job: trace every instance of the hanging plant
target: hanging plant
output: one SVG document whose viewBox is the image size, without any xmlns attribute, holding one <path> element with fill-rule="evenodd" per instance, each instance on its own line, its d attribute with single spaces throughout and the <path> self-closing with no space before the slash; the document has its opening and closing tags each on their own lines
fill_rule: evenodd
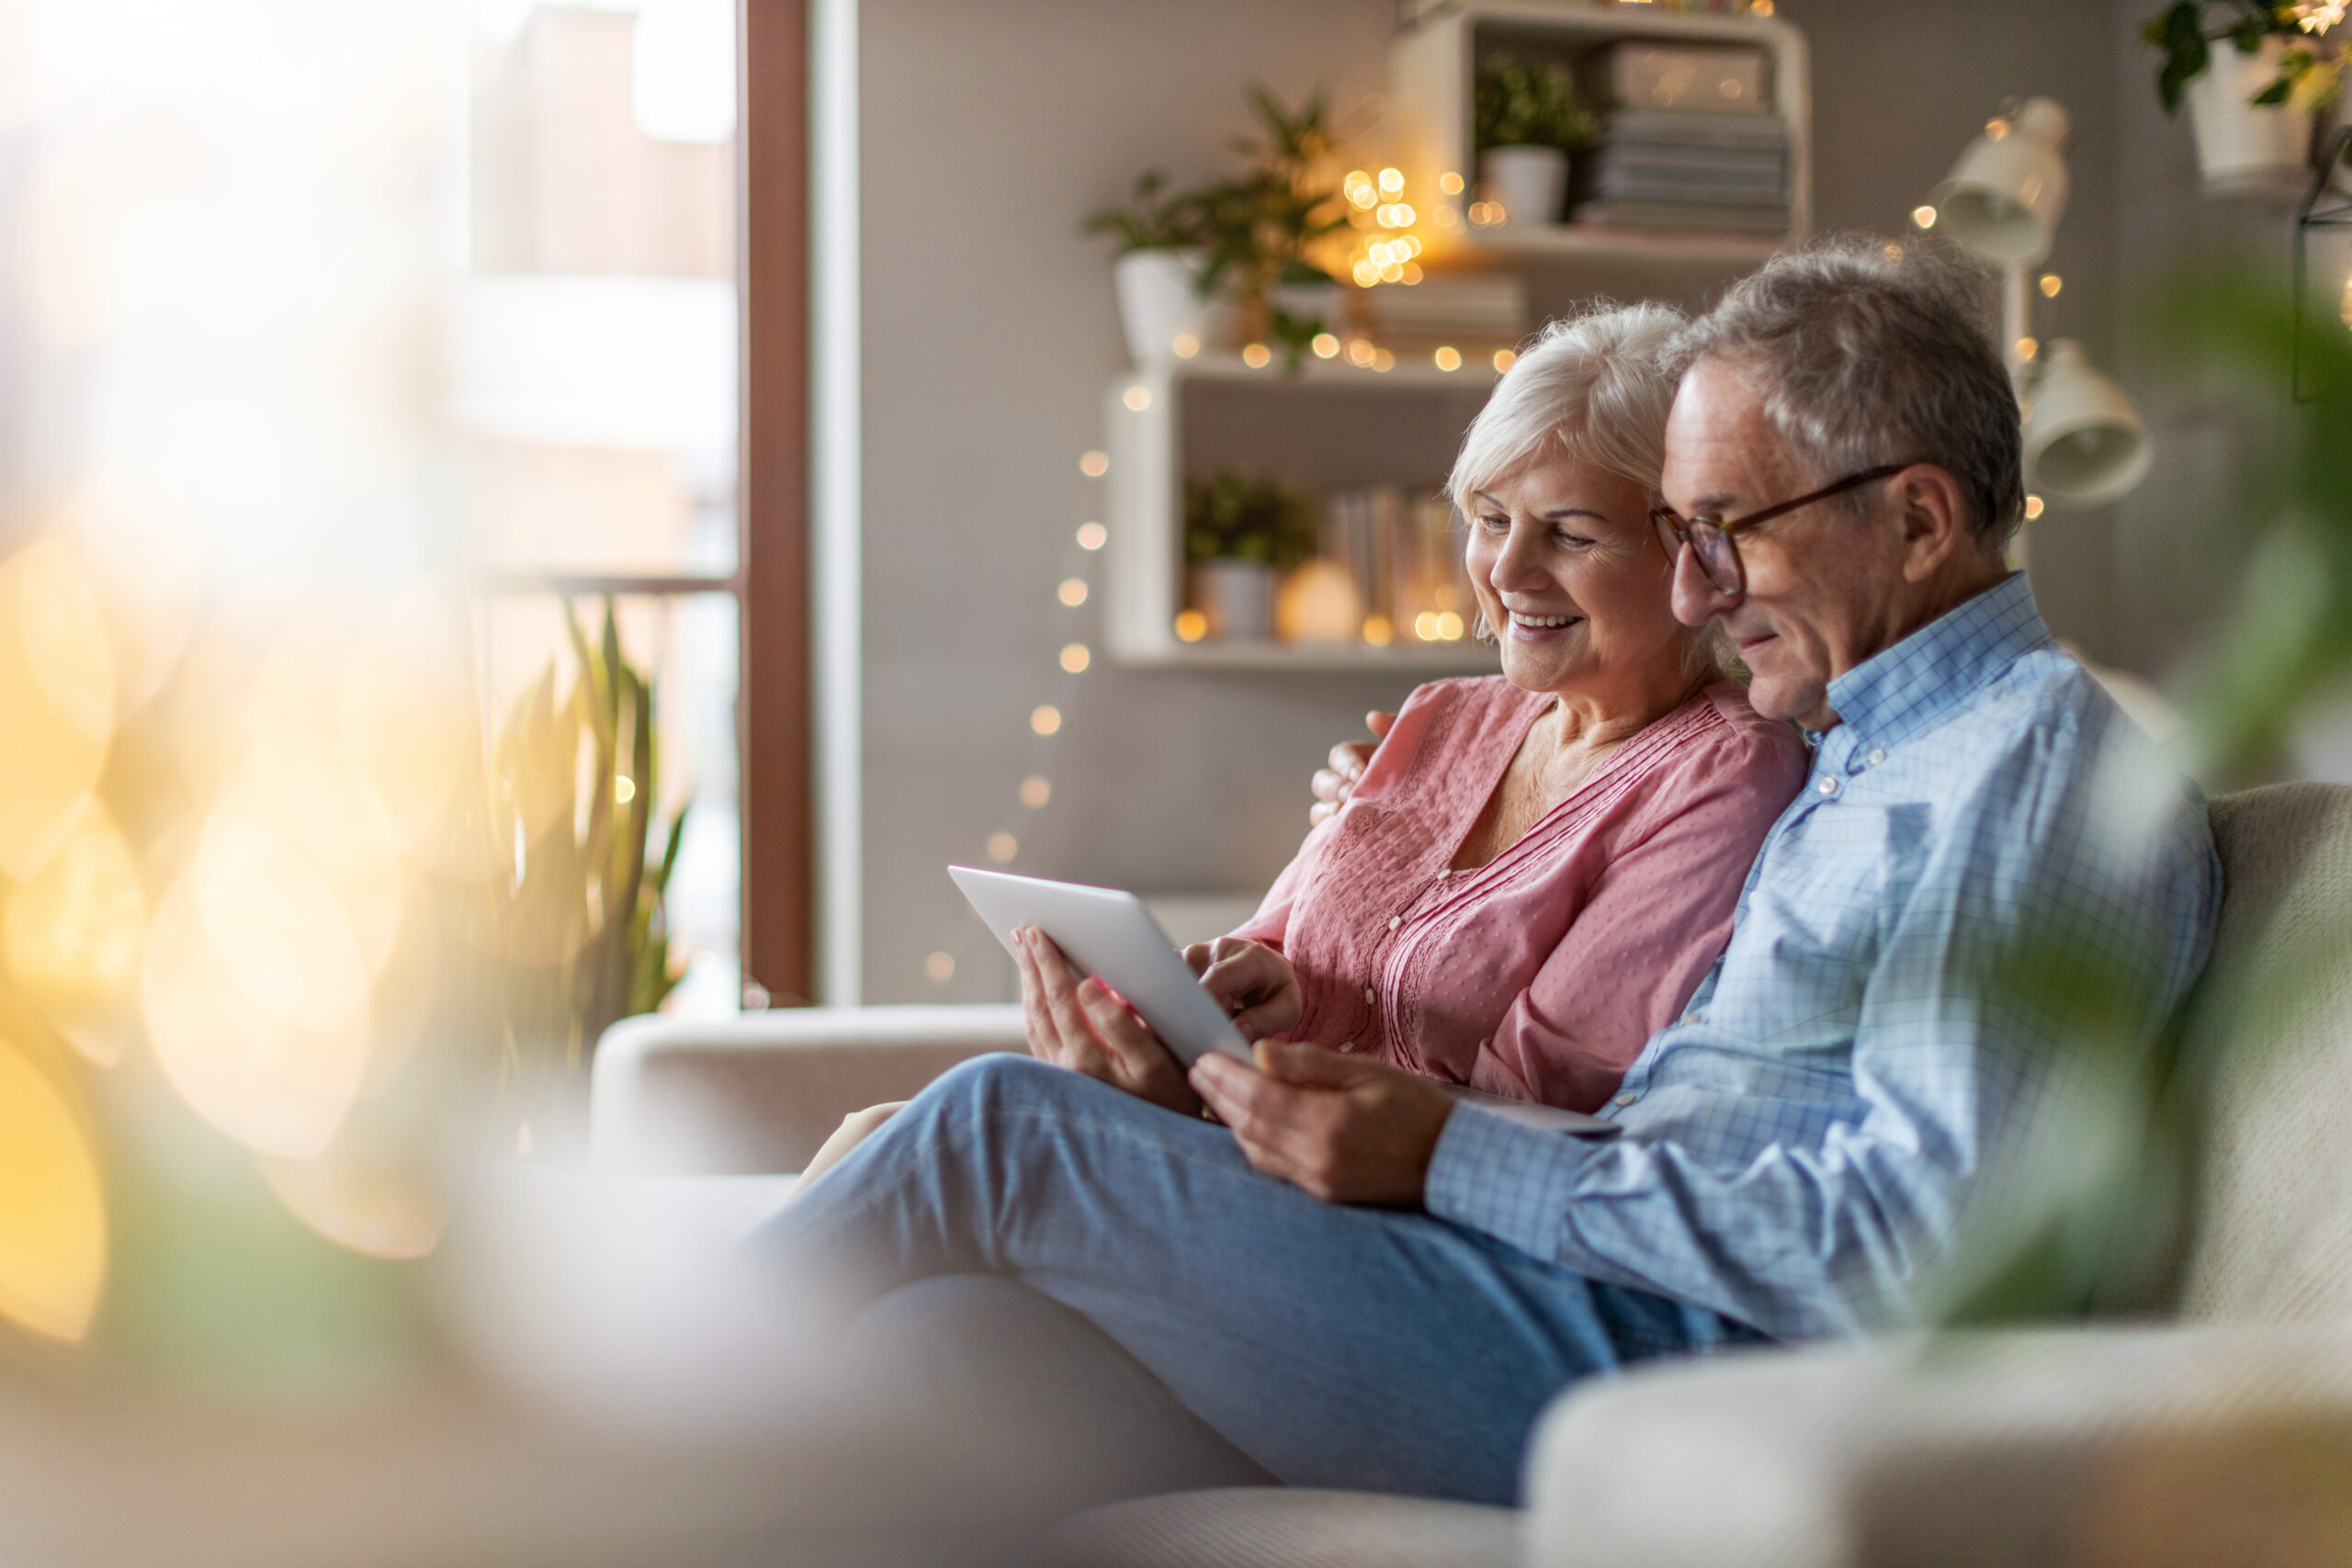
<svg viewBox="0 0 2352 1568">
<path fill-rule="evenodd" d="M 2227 40 L 2238 54 L 2256 55 L 2272 36 L 2292 39 L 2280 60 L 2278 75 L 2249 100 L 2254 105 L 2311 110 L 2334 101 L 2342 89 L 2343 53 L 2321 41 L 2347 9 L 2342 0 L 2304 0 L 2299 4 L 2267 4 L 2261 0 L 2179 0 L 2142 25 L 2143 38 L 2165 54 L 2156 77 L 2159 99 L 2168 115 L 2178 111 L 2188 85 L 2212 66 L 2212 45 Z"/>
</svg>

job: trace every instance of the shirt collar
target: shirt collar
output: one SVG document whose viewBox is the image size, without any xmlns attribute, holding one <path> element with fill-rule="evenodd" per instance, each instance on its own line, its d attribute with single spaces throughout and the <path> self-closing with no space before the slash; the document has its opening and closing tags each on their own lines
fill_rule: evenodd
<svg viewBox="0 0 2352 1568">
<path fill-rule="evenodd" d="M 1925 729 L 1965 702 L 2027 653 L 2054 646 L 2023 572 L 2013 574 L 1828 682 L 1827 702 L 1842 721 L 1825 739 L 1842 737 L 1848 745 L 1891 746 Z"/>
</svg>

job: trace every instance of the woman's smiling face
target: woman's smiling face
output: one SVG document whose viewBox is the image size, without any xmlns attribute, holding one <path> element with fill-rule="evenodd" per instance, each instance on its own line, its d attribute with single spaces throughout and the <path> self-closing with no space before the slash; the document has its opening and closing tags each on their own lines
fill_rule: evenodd
<svg viewBox="0 0 2352 1568">
<path fill-rule="evenodd" d="M 1680 673 L 1694 635 L 1674 619 L 1669 596 L 1671 568 L 1647 517 L 1650 495 L 1644 486 L 1562 455 L 1548 455 L 1473 491 L 1464 564 L 1481 609 L 1498 637 L 1504 675 L 1522 688 L 1598 700 L 1654 688 L 1664 672 Z"/>
</svg>

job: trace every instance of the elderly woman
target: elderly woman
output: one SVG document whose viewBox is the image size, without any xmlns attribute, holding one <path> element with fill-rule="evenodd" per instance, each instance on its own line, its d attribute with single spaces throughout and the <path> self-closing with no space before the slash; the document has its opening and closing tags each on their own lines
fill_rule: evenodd
<svg viewBox="0 0 2352 1568">
<path fill-rule="evenodd" d="M 1502 676 L 1434 682 L 1412 693 L 1341 809 L 1316 827 L 1250 923 L 1185 955 L 1247 1037 L 1306 1043 L 1385 1061 L 1442 1081 L 1575 1110 L 1600 1110 L 1649 1036 L 1677 1016 L 1727 939 L 1738 891 L 1770 827 L 1800 786 L 1807 763 L 1795 730 L 1753 713 L 1713 633 L 1682 626 L 1669 609 L 1670 562 L 1648 517 L 1674 387 L 1657 357 L 1681 318 L 1646 304 L 1557 321 L 1511 367 L 1465 436 L 1450 488 L 1468 527 L 1464 557 L 1484 639 L 1500 643 Z M 1172 1055 L 1115 1038 L 1141 1028 L 1096 981 L 1080 981 L 1041 931 L 1023 931 L 1019 963 L 1031 1051 L 1188 1113 L 1202 1102 Z M 895 1106 L 854 1116 L 819 1161 L 828 1165 Z"/>
<path fill-rule="evenodd" d="M 1485 638 L 1500 642 L 1502 676 L 1434 682 L 1412 693 L 1342 809 L 1315 829 L 1250 922 L 1188 956 L 1250 1038 L 1283 1037 L 1380 1058 L 1449 1082 L 1577 1110 L 1601 1109 L 1649 1035 L 1676 1017 L 1726 940 L 1739 888 L 1769 828 L 1801 785 L 1806 760 L 1794 730 L 1754 715 L 1711 632 L 1682 626 L 1668 607 L 1671 564 L 1649 520 L 1673 384 L 1656 361 L 1680 318 L 1652 304 L 1556 321 L 1508 373 L 1465 437 L 1450 486 L 1467 529 L 1465 561 Z M 1084 1068 L 1102 1065 L 1069 1007 L 1053 1004 L 1069 981 L 1048 942 L 1033 934 L 1022 967 L 1033 1051 Z M 1182 1109 L 1194 1102 L 1172 1065 L 1125 1086 Z"/>
</svg>

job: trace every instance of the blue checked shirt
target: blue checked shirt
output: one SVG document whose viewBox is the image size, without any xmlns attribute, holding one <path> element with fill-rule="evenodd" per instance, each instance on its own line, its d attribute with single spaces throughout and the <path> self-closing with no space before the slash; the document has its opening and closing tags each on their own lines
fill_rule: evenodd
<svg viewBox="0 0 2352 1568">
<path fill-rule="evenodd" d="M 1426 1180 L 1429 1211 L 1583 1275 L 1698 1304 L 1780 1337 L 1846 1333 L 1904 1323 L 1977 1205 L 2024 1188 L 2080 1129 L 2105 1073 L 2136 1074 L 2167 1015 L 2203 964 L 2218 909 L 2221 875 L 2201 799 L 2048 632 L 2018 574 L 1829 682 L 1838 725 L 1819 739 L 1808 784 L 1773 828 L 1747 876 L 1728 944 L 1679 1021 L 1651 1038 L 1612 1102 L 1625 1135 L 1605 1144 L 1570 1139 L 1463 1105 L 1449 1117 Z M 2064 1008 L 2026 984 L 1985 986 L 1987 973 L 2015 974 L 2021 949 L 2107 978 L 2109 1053 L 2086 1049 Z"/>
</svg>

